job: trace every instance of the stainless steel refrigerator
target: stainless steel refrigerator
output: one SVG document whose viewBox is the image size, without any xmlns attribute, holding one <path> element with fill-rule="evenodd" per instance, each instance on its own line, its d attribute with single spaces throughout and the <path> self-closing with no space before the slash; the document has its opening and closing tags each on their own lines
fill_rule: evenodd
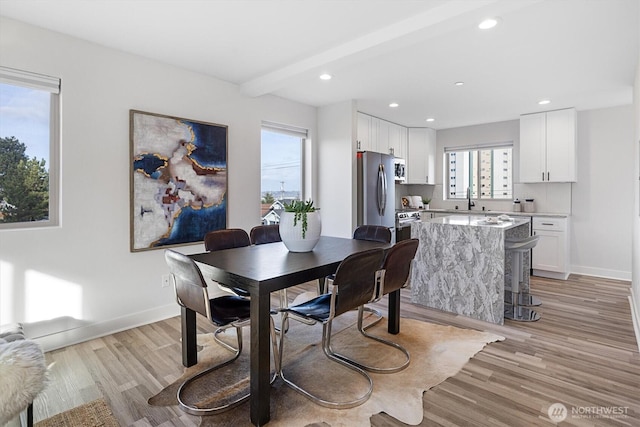
<svg viewBox="0 0 640 427">
<path fill-rule="evenodd" d="M 382 225 L 388 227 L 392 234 L 392 242 L 395 242 L 395 186 L 393 157 L 387 154 L 366 151 L 357 153 L 357 184 L 358 188 L 357 225 Z"/>
</svg>

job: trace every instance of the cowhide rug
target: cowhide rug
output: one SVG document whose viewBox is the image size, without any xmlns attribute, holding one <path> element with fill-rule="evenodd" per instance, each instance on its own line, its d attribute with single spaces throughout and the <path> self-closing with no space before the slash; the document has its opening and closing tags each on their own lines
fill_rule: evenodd
<svg viewBox="0 0 640 427">
<path fill-rule="evenodd" d="M 271 386 L 271 420 L 268 426 L 279 427 L 303 426 L 359 427 L 370 426 L 370 416 L 384 412 L 407 424 L 416 425 L 423 419 L 422 393 L 459 372 L 469 359 L 489 343 L 505 339 L 500 336 L 490 333 L 433 324 L 412 319 L 401 318 L 401 331 L 397 336 L 386 333 L 386 319 L 368 331 L 402 344 L 411 353 L 411 363 L 405 370 L 391 374 L 370 374 L 374 384 L 373 394 L 367 402 L 355 408 L 343 410 L 330 409 L 319 406 L 288 387 L 279 379 Z M 287 377 L 324 396 L 345 396 L 364 392 L 366 385 L 358 374 L 326 358 L 320 345 L 322 330 L 321 325 L 309 326 L 291 320 L 291 326 L 285 337 L 284 372 Z M 400 360 L 400 353 L 392 348 L 363 337 L 355 327 L 355 312 L 342 315 L 334 323 L 332 344 L 334 351 L 382 366 L 391 366 Z M 201 402 L 219 399 L 221 395 L 213 396 L 218 390 L 222 395 L 241 386 L 248 387 L 249 330 L 245 329 L 245 349 L 242 356 L 228 367 L 213 372 L 194 383 L 187 394 L 188 401 Z M 231 353 L 214 342 L 210 334 L 197 336 L 202 348 L 198 356 L 199 364 L 184 370 L 184 374 L 148 400 L 150 405 L 161 406 L 177 405 L 176 391 L 184 379 L 219 361 L 229 358 Z M 201 426 L 250 426 L 248 402 L 219 415 L 201 417 Z"/>
</svg>

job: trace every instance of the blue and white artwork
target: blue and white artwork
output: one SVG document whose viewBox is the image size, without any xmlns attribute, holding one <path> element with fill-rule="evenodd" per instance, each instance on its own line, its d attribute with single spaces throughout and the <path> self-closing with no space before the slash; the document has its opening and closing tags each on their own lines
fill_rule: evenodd
<svg viewBox="0 0 640 427">
<path fill-rule="evenodd" d="M 226 228 L 227 218 L 227 126 L 132 110 L 130 114 L 131 167 L 131 251 L 138 251 L 201 242 L 207 232 Z"/>
</svg>

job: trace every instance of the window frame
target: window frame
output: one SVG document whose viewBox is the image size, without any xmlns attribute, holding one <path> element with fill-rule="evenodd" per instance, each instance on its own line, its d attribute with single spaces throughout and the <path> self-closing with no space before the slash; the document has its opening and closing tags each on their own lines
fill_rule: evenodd
<svg viewBox="0 0 640 427">
<path fill-rule="evenodd" d="M 471 200 L 497 201 L 504 201 L 513 200 L 514 167 L 513 160 L 513 153 L 514 145 L 512 141 L 510 142 L 458 147 L 454 146 L 445 148 L 443 161 L 444 165 L 444 200 L 448 200 L 457 201 L 466 199 L 466 187 L 472 188 L 471 196 Z M 495 193 L 502 190 L 498 190 L 494 188 L 496 181 L 496 170 L 501 168 L 496 166 L 495 159 L 495 152 L 503 149 L 510 149 L 510 175 L 508 178 L 510 185 L 508 192 L 511 194 L 504 197 L 495 197 Z M 462 153 L 469 155 L 468 164 L 468 168 L 464 175 L 468 176 L 468 181 L 462 193 L 456 190 L 456 196 L 451 196 L 452 181 L 451 154 L 457 154 Z M 482 152 L 491 151 L 490 166 L 490 172 L 491 186 L 491 192 L 490 196 L 482 195 L 483 181 L 487 179 L 482 174 Z M 501 169 L 500 173 L 505 172 Z"/>
<path fill-rule="evenodd" d="M 308 195 L 307 179 L 309 178 L 307 174 L 308 168 L 308 151 L 309 149 L 308 144 L 309 140 L 308 134 L 308 130 L 303 128 L 269 121 L 262 121 L 261 126 L 261 152 L 262 150 L 262 132 L 267 131 L 300 138 L 300 172 L 299 176 L 300 182 L 300 192 L 299 196 L 300 200 L 307 200 Z M 261 170 L 260 175 L 262 179 L 262 157 L 261 160 Z M 262 182 L 260 185 L 261 189 L 260 193 L 262 198 Z M 261 214 L 261 219 L 263 218 Z"/>
<path fill-rule="evenodd" d="M 49 214 L 48 219 L 39 221 L 31 221 L 4 223 L 0 223 L 0 231 L 11 230 L 20 230 L 36 228 L 44 228 L 57 227 L 61 225 L 60 180 L 60 174 L 61 108 L 61 78 L 0 66 L 0 83 L 48 92 L 50 93 L 49 117 L 49 159 L 48 163 L 49 185 Z"/>
</svg>

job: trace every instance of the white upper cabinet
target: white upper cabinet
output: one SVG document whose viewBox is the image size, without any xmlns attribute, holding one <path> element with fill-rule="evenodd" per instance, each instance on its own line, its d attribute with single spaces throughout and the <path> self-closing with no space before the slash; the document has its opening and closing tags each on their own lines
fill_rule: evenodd
<svg viewBox="0 0 640 427">
<path fill-rule="evenodd" d="M 407 184 L 435 184 L 435 167 L 436 145 L 436 130 L 429 128 L 408 128 L 408 137 L 406 163 Z"/>
<path fill-rule="evenodd" d="M 359 151 L 373 151 L 392 155 L 396 157 L 405 158 L 407 149 L 407 128 L 363 113 L 357 112 L 357 140 L 356 149 Z"/>
<path fill-rule="evenodd" d="M 389 137 L 388 139 L 389 153 L 398 158 L 406 158 L 407 134 L 407 128 L 390 122 L 389 127 Z"/>
<path fill-rule="evenodd" d="M 523 115 L 520 119 L 520 182 L 526 183 L 543 182 L 575 182 L 577 177 L 576 156 L 577 145 L 576 136 L 576 112 L 574 108 L 540 113 Z"/>
<path fill-rule="evenodd" d="M 378 121 L 380 120 L 366 114 L 358 113 L 357 116 L 357 151 L 378 151 Z"/>
</svg>

